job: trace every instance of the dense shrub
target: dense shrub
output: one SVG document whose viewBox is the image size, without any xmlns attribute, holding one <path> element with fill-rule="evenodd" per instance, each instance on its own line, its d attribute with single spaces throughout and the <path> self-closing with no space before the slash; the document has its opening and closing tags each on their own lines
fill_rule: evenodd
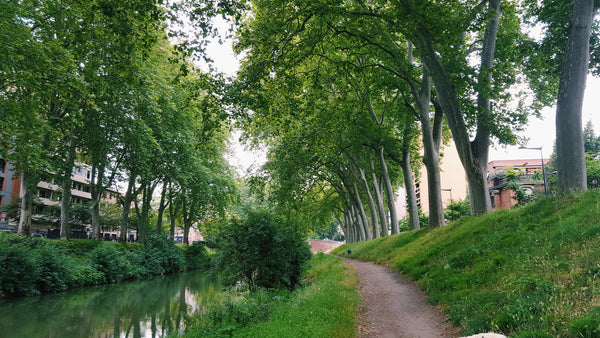
<svg viewBox="0 0 600 338">
<path fill-rule="evenodd" d="M 127 277 L 130 270 L 130 264 L 125 257 L 116 247 L 114 243 L 110 242 L 104 242 L 89 253 L 89 257 L 94 264 L 96 269 L 102 273 L 104 277 L 104 282 L 111 283 L 117 282 Z"/>
<path fill-rule="evenodd" d="M 470 202 L 469 198 L 464 200 L 451 200 L 451 203 L 445 208 L 444 212 L 446 220 L 453 221 L 458 219 L 464 216 L 470 216 L 471 214 Z"/>
<path fill-rule="evenodd" d="M 220 234 L 223 239 L 220 245 L 216 266 L 232 283 L 239 281 L 247 283 L 252 290 L 261 287 L 270 288 L 277 288 L 284 287 L 292 289 L 299 284 L 304 264 L 311 258 L 310 250 L 303 236 L 297 228 L 285 223 L 282 219 L 263 211 L 250 211 L 246 219 L 233 219 L 222 229 Z"/>
<path fill-rule="evenodd" d="M 37 293 L 35 286 L 36 278 L 38 274 L 36 263 L 30 252 L 30 248 L 22 244 L 8 245 L 0 245 L 0 289 L 4 295 L 13 296 L 19 296 L 28 294 Z"/>
<path fill-rule="evenodd" d="M 147 237 L 139 251 L 141 262 L 149 275 L 161 275 L 167 273 L 173 273 L 183 270 L 185 260 L 182 252 L 172 241 L 161 235 L 157 234 L 152 234 Z"/>
<path fill-rule="evenodd" d="M 69 288 L 76 288 L 91 285 L 95 285 L 100 284 L 104 282 L 104 274 L 96 269 L 93 265 L 90 260 L 82 260 L 70 259 L 69 269 L 66 278 L 66 283 Z"/>
<path fill-rule="evenodd" d="M 210 258 L 207 252 L 205 245 L 201 243 L 193 243 L 193 245 L 186 247 L 184 253 L 186 270 L 207 269 L 210 265 Z"/>
<path fill-rule="evenodd" d="M 27 237 L 14 234 L 0 233 L 0 296 L 18 296 L 59 292 L 67 289 L 105 283 L 113 283 L 126 279 L 177 272 L 183 270 L 185 262 L 183 252 L 167 239 L 159 236 L 150 236 L 144 245 L 83 240 L 58 241 Z M 191 248 L 189 255 L 190 263 L 200 267 L 208 259 L 205 248 L 199 246 Z"/>
<path fill-rule="evenodd" d="M 63 252 L 54 246 L 46 244 L 35 251 L 35 262 L 38 274 L 36 282 L 37 288 L 41 293 L 53 293 L 63 291 L 67 289 L 68 260 L 71 258 L 65 258 L 64 252 Z"/>
</svg>

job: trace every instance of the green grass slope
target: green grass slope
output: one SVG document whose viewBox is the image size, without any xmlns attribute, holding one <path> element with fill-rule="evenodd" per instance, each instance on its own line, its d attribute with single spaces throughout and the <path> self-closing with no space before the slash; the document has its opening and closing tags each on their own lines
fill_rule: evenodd
<svg viewBox="0 0 600 338">
<path fill-rule="evenodd" d="M 600 192 L 596 190 L 576 195 L 546 198 L 530 205 L 516 209 L 498 211 L 484 216 L 464 218 L 439 229 L 414 231 L 371 241 L 348 244 L 337 248 L 333 253 L 384 264 L 410 277 L 429 294 L 429 302 L 444 307 L 450 322 L 462 328 L 464 335 L 492 331 L 519 337 L 600 337 Z"/>
</svg>

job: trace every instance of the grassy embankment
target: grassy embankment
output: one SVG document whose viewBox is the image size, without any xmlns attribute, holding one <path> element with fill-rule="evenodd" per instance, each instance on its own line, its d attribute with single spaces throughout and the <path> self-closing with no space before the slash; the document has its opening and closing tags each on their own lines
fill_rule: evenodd
<svg viewBox="0 0 600 338">
<path fill-rule="evenodd" d="M 304 278 L 305 286 L 294 291 L 263 291 L 239 294 L 229 293 L 229 298 L 223 307 L 215 309 L 202 316 L 191 319 L 191 325 L 186 332 L 185 337 L 219 337 L 224 336 L 247 337 L 356 337 L 356 316 L 358 309 L 359 297 L 356 291 L 357 278 L 351 267 L 337 258 L 317 253 L 310 262 L 310 266 Z"/>
<path fill-rule="evenodd" d="M 577 195 L 547 198 L 521 208 L 499 211 L 484 216 L 463 218 L 435 231 L 420 230 L 364 242 L 349 244 L 337 248 L 334 253 L 352 257 L 388 265 L 393 269 L 409 276 L 429 294 L 429 302 L 444 307 L 450 322 L 460 327 L 464 334 L 494 331 L 517 337 L 600 337 L 600 190 Z"/>
</svg>

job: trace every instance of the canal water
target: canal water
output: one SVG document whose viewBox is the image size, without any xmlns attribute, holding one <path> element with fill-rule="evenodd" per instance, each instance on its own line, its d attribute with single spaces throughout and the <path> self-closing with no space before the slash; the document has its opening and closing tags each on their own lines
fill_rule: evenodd
<svg viewBox="0 0 600 338">
<path fill-rule="evenodd" d="M 148 280 L 128 282 L 82 289 L 52 295 L 11 299 L 0 299 L 0 337 L 12 338 L 29 337 L 68 338 L 73 337 L 161 337 L 182 332 L 185 327 L 186 319 L 193 314 L 202 313 L 221 302 L 221 287 L 201 272 L 187 272 L 175 275 L 153 278 Z"/>
</svg>

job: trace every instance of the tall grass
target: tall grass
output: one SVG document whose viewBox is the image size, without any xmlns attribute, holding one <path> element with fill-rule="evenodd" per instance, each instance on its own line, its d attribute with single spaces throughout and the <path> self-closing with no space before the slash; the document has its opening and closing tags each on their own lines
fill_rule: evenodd
<svg viewBox="0 0 600 338">
<path fill-rule="evenodd" d="M 356 317 L 358 309 L 359 297 L 356 288 L 357 278 L 351 267 L 337 258 L 320 254 L 314 255 L 310 263 L 310 268 L 305 275 L 305 286 L 294 291 L 251 292 L 238 299 L 226 303 L 223 307 L 193 319 L 191 327 L 187 330 L 185 337 L 341 337 L 356 337 Z"/>
<path fill-rule="evenodd" d="M 547 198 L 521 208 L 499 211 L 484 216 L 463 218 L 435 231 L 420 230 L 360 243 L 355 243 L 338 247 L 334 252 L 346 256 L 350 248 L 352 257 L 390 265 L 394 269 L 413 278 L 430 295 L 429 302 L 444 306 L 450 322 L 462 328 L 464 334 L 473 334 L 492 330 L 519 337 L 599 337 L 600 331 L 600 191 L 590 191 L 582 194 Z"/>
</svg>

